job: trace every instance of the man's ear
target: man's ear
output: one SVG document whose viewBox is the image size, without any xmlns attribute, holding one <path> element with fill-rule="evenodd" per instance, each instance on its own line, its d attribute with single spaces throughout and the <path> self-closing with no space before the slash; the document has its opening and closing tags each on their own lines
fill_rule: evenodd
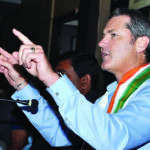
<svg viewBox="0 0 150 150">
<path fill-rule="evenodd" d="M 138 37 L 136 41 L 136 46 L 137 52 L 141 52 L 145 51 L 145 50 L 147 47 L 149 43 L 149 38 L 146 36 L 141 36 L 143 37 Z"/>
<path fill-rule="evenodd" d="M 91 88 L 91 76 L 88 74 L 84 75 L 80 80 L 80 82 L 82 89 L 83 90 L 90 90 Z"/>
</svg>

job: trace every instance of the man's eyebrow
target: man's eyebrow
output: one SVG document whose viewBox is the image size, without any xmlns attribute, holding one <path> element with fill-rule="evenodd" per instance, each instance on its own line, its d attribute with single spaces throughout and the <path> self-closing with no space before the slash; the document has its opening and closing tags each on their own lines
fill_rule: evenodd
<svg viewBox="0 0 150 150">
<path fill-rule="evenodd" d="M 108 30 L 108 33 L 111 33 L 115 31 L 114 29 L 110 29 L 112 30 Z"/>
<path fill-rule="evenodd" d="M 115 31 L 114 29 L 110 29 L 112 30 L 108 30 L 107 33 L 111 33 Z M 103 35 L 107 34 L 103 32 L 102 35 Z"/>
</svg>

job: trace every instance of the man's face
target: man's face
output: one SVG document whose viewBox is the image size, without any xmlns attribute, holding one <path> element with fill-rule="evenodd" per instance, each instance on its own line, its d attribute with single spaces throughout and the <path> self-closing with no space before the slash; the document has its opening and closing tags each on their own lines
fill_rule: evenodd
<svg viewBox="0 0 150 150">
<path fill-rule="evenodd" d="M 80 80 L 75 71 L 74 70 L 73 66 L 72 65 L 72 60 L 70 59 L 66 60 L 64 60 L 59 62 L 56 67 L 55 70 L 57 72 L 59 72 L 59 70 L 62 74 L 66 74 L 68 78 L 72 81 L 75 86 L 80 90 Z"/>
<path fill-rule="evenodd" d="M 128 28 L 127 30 L 126 24 L 130 22 L 130 18 L 127 16 L 123 15 L 121 16 L 113 17 L 113 18 L 109 20 L 105 28 L 104 29 L 104 35 L 103 39 L 99 42 L 99 46 L 101 47 L 102 59 L 103 60 L 102 65 L 101 64 L 102 69 L 106 70 L 115 74 L 115 75 L 122 74 L 122 75 L 131 69 L 135 67 L 136 59 L 136 53 L 135 46 L 133 42 L 133 37 Z"/>
</svg>

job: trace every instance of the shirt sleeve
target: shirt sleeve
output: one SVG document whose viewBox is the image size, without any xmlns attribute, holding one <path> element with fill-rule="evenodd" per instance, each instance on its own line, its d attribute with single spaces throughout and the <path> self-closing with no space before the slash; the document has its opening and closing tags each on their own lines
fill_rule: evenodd
<svg viewBox="0 0 150 150">
<path fill-rule="evenodd" d="M 93 104 L 87 101 L 84 96 L 79 93 L 79 92 L 69 80 L 67 77 L 63 77 L 52 86 L 47 89 L 47 90 L 54 98 L 56 102 L 59 107 L 59 111 L 61 114 L 67 126 L 83 139 L 96 149 L 108 149 L 115 150 L 126 149 L 130 149 L 138 146 L 149 141 L 150 137 L 150 122 L 150 100 L 149 102 L 150 94 L 150 83 L 149 81 L 143 84 L 137 92 L 132 95 L 130 102 L 126 107 L 115 114 L 110 114 L 106 113 L 104 109 L 97 104 Z"/>
<path fill-rule="evenodd" d="M 70 132 L 74 133 L 71 131 L 65 126 L 63 121 L 59 114 L 55 111 L 53 109 L 48 103 L 40 94 L 36 88 L 31 85 L 33 84 L 28 84 L 26 87 L 19 91 L 16 91 L 12 96 L 12 98 L 16 100 L 17 99 L 22 100 L 37 99 L 38 101 L 38 108 L 37 112 L 33 114 L 34 113 L 30 112 L 30 108 L 26 109 L 28 107 L 21 104 L 17 104 L 23 111 L 33 125 L 40 133 L 48 143 L 52 146 L 58 147 L 59 146 L 68 146 L 72 145 L 72 142 L 70 141 L 68 136 L 75 136 L 76 139 L 76 135 L 70 133 Z"/>
</svg>

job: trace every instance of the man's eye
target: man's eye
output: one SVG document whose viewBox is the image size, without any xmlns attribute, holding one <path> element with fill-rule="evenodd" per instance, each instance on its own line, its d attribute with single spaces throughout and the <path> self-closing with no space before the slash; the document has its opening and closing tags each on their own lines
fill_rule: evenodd
<svg viewBox="0 0 150 150">
<path fill-rule="evenodd" d="M 111 35 L 112 37 L 116 37 L 118 35 L 116 33 L 112 33 Z"/>
</svg>

